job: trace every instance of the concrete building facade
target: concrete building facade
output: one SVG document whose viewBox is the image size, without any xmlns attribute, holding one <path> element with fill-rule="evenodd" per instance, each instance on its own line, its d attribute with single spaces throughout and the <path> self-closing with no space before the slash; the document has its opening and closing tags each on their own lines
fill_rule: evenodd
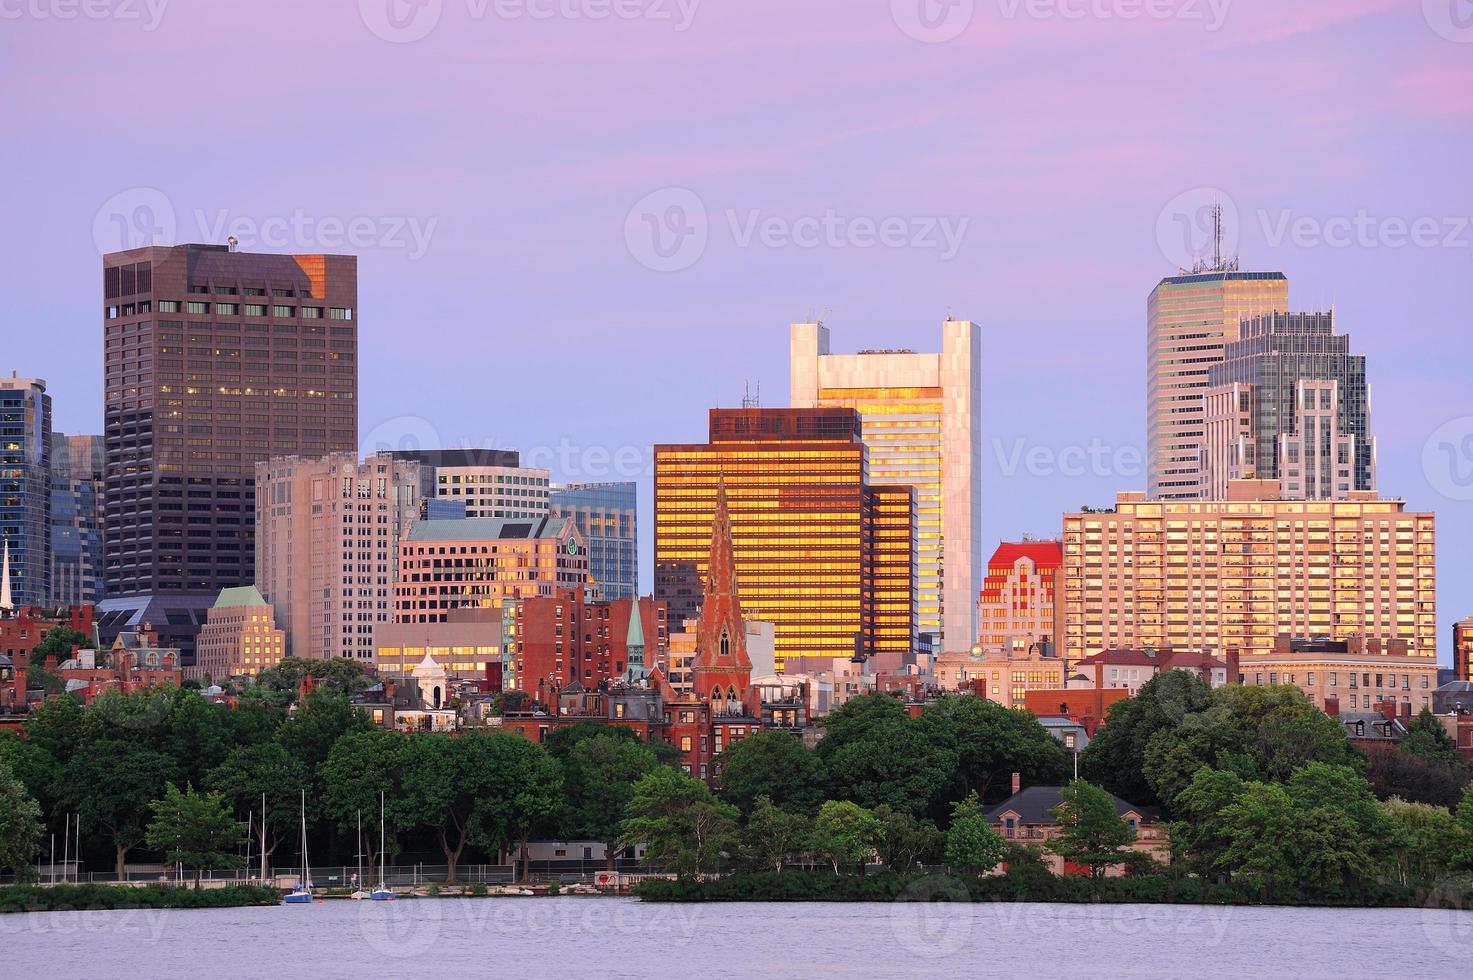
<svg viewBox="0 0 1473 980">
<path fill-rule="evenodd" d="M 937 645 L 969 646 L 976 635 L 976 597 L 981 585 L 981 456 L 980 328 L 975 322 L 949 319 L 943 322 L 941 353 L 875 349 L 854 354 L 832 353 L 828 327 L 816 322 L 792 324 L 790 336 L 790 401 L 794 408 L 852 407 L 861 413 L 863 440 L 869 449 L 869 481 L 874 485 L 914 486 L 917 506 L 916 603 L 917 630 L 941 637 Z"/>
<path fill-rule="evenodd" d="M 276 626 L 274 609 L 253 585 L 222 590 L 197 638 L 195 665 L 184 669 L 184 677 L 200 679 L 208 677 L 217 684 L 232 676 L 253 675 L 278 665 L 286 654 L 286 633 Z"/>
<path fill-rule="evenodd" d="M 400 539 L 419 514 L 420 465 L 378 454 L 360 463 L 353 451 L 312 459 L 293 456 L 274 458 L 255 466 L 256 582 L 265 598 L 274 605 L 279 623 L 287 635 L 291 656 L 316 659 L 343 657 L 369 664 L 375 662 L 374 629 L 392 619 Z"/>
<path fill-rule="evenodd" d="M 1273 498 L 1277 483 L 1233 483 L 1229 501 L 1150 501 L 1140 492 L 1119 493 L 1115 507 L 1064 515 L 1060 652 L 1071 663 L 1109 648 L 1163 648 L 1270 653 L 1279 634 L 1343 639 L 1357 635 L 1405 642 L 1410 655 L 1436 660 L 1435 520 L 1433 514 L 1407 511 L 1404 502 L 1355 493 L 1346 501 L 1284 501 Z"/>
</svg>

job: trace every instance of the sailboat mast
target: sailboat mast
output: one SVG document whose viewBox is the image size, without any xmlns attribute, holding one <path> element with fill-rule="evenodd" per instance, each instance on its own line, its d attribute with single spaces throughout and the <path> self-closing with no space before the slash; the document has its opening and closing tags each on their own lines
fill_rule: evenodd
<svg viewBox="0 0 1473 980">
<path fill-rule="evenodd" d="M 260 875 L 262 884 L 265 884 L 266 876 L 266 795 L 263 791 L 262 796 L 262 810 L 263 816 L 261 824 L 260 837 Z"/>
</svg>

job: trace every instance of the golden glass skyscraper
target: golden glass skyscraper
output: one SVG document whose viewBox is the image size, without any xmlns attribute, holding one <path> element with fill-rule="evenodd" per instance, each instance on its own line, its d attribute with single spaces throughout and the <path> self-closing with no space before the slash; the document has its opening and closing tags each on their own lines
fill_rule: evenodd
<svg viewBox="0 0 1473 980">
<path fill-rule="evenodd" d="M 787 656 L 847 657 L 911 650 L 911 548 L 914 518 L 908 488 L 876 494 L 867 485 L 866 445 L 861 441 L 859 416 L 851 409 L 754 409 L 712 409 L 708 444 L 655 445 L 655 596 L 668 603 L 671 622 L 695 618 L 700 604 L 718 488 L 724 485 L 727 496 L 740 597 L 747 615 L 774 623 L 775 659 L 780 666 Z"/>
<path fill-rule="evenodd" d="M 980 529 L 981 520 L 980 327 L 971 321 L 947 319 L 943 324 L 942 351 L 938 354 L 899 350 L 872 350 L 842 355 L 830 353 L 828 329 L 819 322 L 792 324 L 790 346 L 791 404 L 797 408 L 841 406 L 857 409 L 863 421 L 863 439 L 869 450 L 869 481 L 872 486 L 907 485 L 915 488 L 917 519 L 915 602 L 918 631 L 940 634 L 945 649 L 969 649 L 977 636 L 976 603 L 981 584 Z"/>
<path fill-rule="evenodd" d="M 1226 344 L 1239 339 L 1241 320 L 1288 310 L 1288 280 L 1282 273 L 1239 272 L 1235 267 L 1162 278 L 1148 298 L 1147 377 L 1147 442 L 1148 496 L 1152 499 L 1198 499 L 1204 495 L 1202 471 L 1206 429 L 1204 401 L 1210 367 L 1223 361 Z"/>
</svg>

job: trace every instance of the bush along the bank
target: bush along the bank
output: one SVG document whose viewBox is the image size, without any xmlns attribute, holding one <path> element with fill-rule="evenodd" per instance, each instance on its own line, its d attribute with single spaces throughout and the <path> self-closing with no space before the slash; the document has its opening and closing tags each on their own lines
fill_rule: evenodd
<svg viewBox="0 0 1473 980">
<path fill-rule="evenodd" d="M 1250 905 L 1262 902 L 1259 889 L 1243 882 L 1222 883 L 1157 874 L 1091 880 L 1087 877 L 1019 874 L 982 877 L 939 870 L 901 874 L 886 871 L 866 876 L 838 875 L 827 869 L 789 869 L 781 872 L 761 871 L 704 879 L 646 879 L 635 888 L 638 897 L 651 902 L 757 901 L 810 901 L 843 902 L 911 901 L 1033 902 Z M 1459 888 L 1426 889 L 1386 883 L 1375 886 L 1356 898 L 1329 902 L 1319 895 L 1283 892 L 1274 896 L 1273 904 L 1357 907 L 1443 907 L 1473 909 L 1472 881 Z"/>
<path fill-rule="evenodd" d="M 96 884 L 50 886 L 20 885 L 0 887 L 0 913 L 149 908 L 171 908 L 192 909 L 279 905 L 281 896 L 274 889 L 257 886 L 229 886 L 221 888 L 201 890 L 182 887 L 149 885 L 144 887 Z"/>
</svg>

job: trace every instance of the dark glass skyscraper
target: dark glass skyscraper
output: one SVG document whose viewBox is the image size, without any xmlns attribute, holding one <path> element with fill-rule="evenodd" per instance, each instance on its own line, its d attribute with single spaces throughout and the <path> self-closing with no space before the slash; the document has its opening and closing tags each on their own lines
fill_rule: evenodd
<svg viewBox="0 0 1473 980">
<path fill-rule="evenodd" d="M 242 253 L 224 245 L 151 246 L 104 255 L 105 425 L 106 463 L 105 578 L 108 601 L 98 615 L 104 637 L 121 625 L 115 619 L 149 617 L 190 660 L 193 636 L 220 589 L 253 583 L 254 463 L 281 455 L 323 456 L 334 451 L 357 451 L 357 269 L 355 256 Z"/>
<path fill-rule="evenodd" d="M 43 380 L 13 376 L 0 379 L 0 539 L 9 543 L 12 599 L 16 606 L 45 604 L 49 599 L 50 530 L 51 512 L 50 494 L 51 400 Z"/>
<path fill-rule="evenodd" d="M 1335 334 L 1333 312 L 1293 312 L 1254 317 L 1241 322 L 1240 339 L 1227 343 L 1222 361 L 1210 367 L 1205 395 L 1204 486 L 1208 498 L 1226 499 L 1229 479 L 1278 480 L 1281 499 L 1342 499 L 1355 490 L 1376 489 L 1375 439 L 1370 435 L 1370 402 L 1364 355 L 1351 353 L 1349 335 Z"/>
</svg>

